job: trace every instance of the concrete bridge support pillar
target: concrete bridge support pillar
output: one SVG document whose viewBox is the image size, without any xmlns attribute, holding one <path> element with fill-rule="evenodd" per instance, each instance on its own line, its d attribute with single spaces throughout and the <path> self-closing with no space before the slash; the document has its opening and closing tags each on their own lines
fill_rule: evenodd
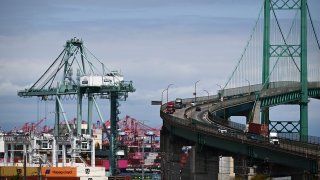
<svg viewBox="0 0 320 180">
<path fill-rule="evenodd" d="M 179 179 L 179 169 L 178 156 L 174 154 L 174 144 L 172 143 L 174 139 L 174 137 L 170 135 L 170 132 L 164 127 L 163 127 L 160 133 L 161 133 L 160 144 L 160 149 L 162 158 L 161 165 L 161 179 L 168 180 L 175 180 Z"/>
<path fill-rule="evenodd" d="M 260 109 L 261 102 L 259 101 L 257 101 L 255 105 L 254 110 L 252 116 L 253 116 L 252 118 L 252 122 L 255 123 L 261 124 L 260 119 L 260 115 L 261 107 Z"/>
<path fill-rule="evenodd" d="M 161 131 L 161 139 L 160 137 L 161 145 L 161 153 L 162 157 L 161 168 L 162 173 L 161 178 L 164 180 L 180 180 L 178 179 L 187 180 L 218 180 L 219 164 L 219 156 L 216 152 L 211 150 L 207 148 L 203 145 L 195 144 L 191 142 L 186 140 L 170 134 L 170 132 L 163 127 Z M 187 152 L 183 152 L 182 149 L 183 146 L 189 146 L 192 148 Z"/>
<path fill-rule="evenodd" d="M 189 177 L 192 177 L 192 179 L 197 180 L 206 180 L 210 179 L 214 180 L 218 179 L 219 165 L 219 157 L 216 153 L 215 151 L 210 150 L 202 145 L 196 144 L 198 145 L 193 146 L 191 152 L 189 153 L 190 155 L 190 172 Z"/>
<path fill-rule="evenodd" d="M 235 179 L 234 166 L 234 159 L 232 157 L 228 157 L 220 156 L 219 159 L 219 169 L 218 180 L 230 180 Z"/>
</svg>

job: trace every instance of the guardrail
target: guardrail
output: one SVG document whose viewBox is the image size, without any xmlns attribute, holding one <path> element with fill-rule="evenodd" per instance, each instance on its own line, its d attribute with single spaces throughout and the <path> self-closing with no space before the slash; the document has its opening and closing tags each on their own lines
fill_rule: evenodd
<svg viewBox="0 0 320 180">
<path fill-rule="evenodd" d="M 227 100 L 229 101 L 220 102 L 210 108 L 210 113 L 208 113 L 208 118 L 218 124 L 226 126 L 233 129 L 240 130 L 244 130 L 246 125 L 226 120 L 218 117 L 214 115 L 215 112 L 223 109 L 229 107 L 235 106 L 240 104 L 249 103 L 254 101 L 255 95 L 251 95 L 249 96 L 245 96 L 235 99 Z M 284 139 L 292 141 L 299 141 L 297 142 L 303 141 L 312 144 L 320 145 L 320 137 L 312 136 L 304 136 L 300 137 L 300 135 L 295 133 L 280 133 L 280 139 Z M 318 84 L 311 83 L 308 85 L 313 86 L 317 85 Z"/>
<path fill-rule="evenodd" d="M 210 100 L 208 101 L 212 100 L 217 99 L 220 97 L 217 95 L 210 95 L 209 97 L 207 96 L 200 96 L 196 98 L 197 102 L 204 102 Z M 186 99 L 182 99 L 182 103 L 185 104 L 189 103 L 194 102 L 195 99 L 193 98 L 184 98 Z"/>
<path fill-rule="evenodd" d="M 263 88 L 262 84 L 252 84 L 254 85 L 238 87 L 226 89 L 218 90 L 218 94 L 222 95 L 223 97 L 227 97 L 245 94 L 250 94 L 252 93 L 261 91 Z M 292 81 L 283 81 L 281 82 L 270 82 L 268 86 L 270 89 L 274 89 L 284 87 L 295 88 L 299 88 L 300 86 L 300 82 Z M 312 89 L 313 88 L 320 88 L 320 82 L 316 81 L 312 82 L 308 82 L 308 87 Z"/>
<path fill-rule="evenodd" d="M 320 154 L 320 146 L 316 145 L 316 146 L 309 145 L 306 143 L 284 139 L 280 138 L 280 145 L 275 145 L 270 143 L 268 137 L 262 137 L 256 140 L 249 139 L 245 133 L 243 132 L 222 133 L 218 132 L 217 128 L 207 123 L 201 122 L 195 119 L 189 118 L 180 118 L 173 115 L 166 114 L 163 110 L 163 107 L 161 107 L 160 115 L 165 122 L 163 126 L 173 125 L 190 130 L 191 131 L 197 132 L 208 135 L 214 137 L 229 140 L 227 141 L 232 141 L 260 147 L 272 150 L 273 151 L 279 151 L 292 154 L 303 157 L 307 157 L 316 159 Z M 189 110 L 193 108 L 192 106 Z"/>
<path fill-rule="evenodd" d="M 248 140 L 244 133 L 245 126 L 246 125 L 226 120 L 214 115 L 214 111 L 222 110 L 227 107 L 238 106 L 236 105 L 253 102 L 256 98 L 255 95 L 246 94 L 245 96 L 241 96 L 236 98 L 221 102 L 219 100 L 219 95 L 209 96 L 209 101 L 207 96 L 197 97 L 197 101 L 198 105 L 202 106 L 207 103 L 211 103 L 214 105 L 208 110 L 213 113 L 208 113 L 209 118 L 212 122 L 226 127 L 238 131 L 237 139 L 242 141 L 244 140 Z M 301 152 L 299 153 L 313 152 L 312 154 L 319 154 L 320 146 L 320 137 L 310 136 L 305 136 L 301 138 L 296 135 L 292 134 L 281 134 L 279 138 L 283 142 L 281 146 L 282 147 L 293 152 Z M 164 113 L 165 106 L 162 106 L 160 113 L 162 117 L 171 119 L 171 123 L 182 125 L 185 128 L 198 129 L 204 132 L 214 134 L 219 136 L 229 136 L 233 137 L 234 133 L 232 134 L 228 133 L 228 135 L 219 133 L 219 132 L 208 124 L 199 121 L 191 118 L 191 112 L 195 111 L 196 106 L 188 107 L 185 111 L 183 119 L 170 115 Z M 293 82 L 289 82 L 285 83 L 271 83 L 270 86 L 273 87 L 279 87 L 285 84 L 295 87 L 299 85 L 299 83 Z M 320 87 L 320 82 L 311 82 L 308 84 L 309 88 L 316 88 Z M 194 102 L 194 98 L 183 99 L 183 104 Z M 259 141 L 262 142 L 267 143 L 267 146 L 270 146 L 269 139 L 267 138 L 263 141 Z M 261 85 L 253 85 L 257 89 Z M 239 138 L 239 134 L 241 134 L 240 139 Z M 241 89 L 245 90 L 245 87 Z"/>
<path fill-rule="evenodd" d="M 5 135 L 4 134 L 3 139 L 6 143 L 18 144 L 21 144 L 30 143 L 30 136 L 28 135 Z"/>
<path fill-rule="evenodd" d="M 278 135 L 280 138 L 294 141 L 303 141 L 309 143 L 307 144 L 311 144 L 320 145 L 320 137 L 314 136 L 308 136 L 304 135 L 302 136 L 298 133 L 278 133 Z"/>
</svg>

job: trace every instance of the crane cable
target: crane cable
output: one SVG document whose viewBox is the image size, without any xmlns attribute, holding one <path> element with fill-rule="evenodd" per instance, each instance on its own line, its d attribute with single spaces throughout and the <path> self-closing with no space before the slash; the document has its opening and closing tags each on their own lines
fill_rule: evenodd
<svg viewBox="0 0 320 180">
<path fill-rule="evenodd" d="M 30 87 L 28 91 L 29 91 L 35 87 L 37 85 L 38 85 L 39 82 L 47 73 L 59 59 L 64 52 L 66 50 L 64 49 L 54 61 L 45 72 L 34 84 Z"/>
<path fill-rule="evenodd" d="M 106 67 L 105 67 L 104 63 L 99 60 L 88 48 L 83 45 L 83 46 L 86 50 L 87 51 L 101 64 L 102 64 L 103 68 L 103 72 L 105 69 L 109 72 L 111 72 L 111 70 L 110 70 Z"/>
<path fill-rule="evenodd" d="M 308 3 L 306 3 L 308 14 L 311 24 L 313 32 L 315 36 L 316 40 L 319 50 L 320 50 L 320 46 L 319 42 L 315 29 L 311 15 L 311 13 L 309 9 Z"/>
</svg>

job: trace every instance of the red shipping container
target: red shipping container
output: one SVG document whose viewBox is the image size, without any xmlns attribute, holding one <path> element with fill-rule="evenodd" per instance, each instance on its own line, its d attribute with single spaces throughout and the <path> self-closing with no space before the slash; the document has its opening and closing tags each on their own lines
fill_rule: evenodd
<svg viewBox="0 0 320 180">
<path fill-rule="evenodd" d="M 251 133 L 256 134 L 260 134 L 261 132 L 261 124 L 253 123 L 249 123 L 248 132 Z"/>
<path fill-rule="evenodd" d="M 128 160 L 118 160 L 118 168 L 121 169 L 126 169 L 128 166 Z M 109 160 L 103 160 L 103 165 L 107 171 L 108 169 L 109 171 L 110 165 Z"/>
<path fill-rule="evenodd" d="M 269 133 L 269 128 L 267 124 L 262 124 L 261 127 L 261 133 L 259 133 L 263 136 L 267 137 Z"/>
<path fill-rule="evenodd" d="M 268 134 L 269 128 L 268 130 L 268 126 L 269 125 L 265 124 L 249 123 L 248 132 L 254 134 L 262 135 L 263 136 L 267 136 Z"/>
</svg>

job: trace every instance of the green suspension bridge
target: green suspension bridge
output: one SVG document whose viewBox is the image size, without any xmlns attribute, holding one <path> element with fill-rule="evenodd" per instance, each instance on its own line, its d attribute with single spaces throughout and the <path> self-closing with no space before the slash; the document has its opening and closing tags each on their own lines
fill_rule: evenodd
<svg viewBox="0 0 320 180">
<path fill-rule="evenodd" d="M 231 75 L 224 86 L 218 91 L 218 95 L 197 98 L 196 106 L 188 106 L 195 98 L 186 99 L 182 100 L 187 106 L 171 115 L 165 112 L 166 105 L 162 105 L 160 113 L 163 120 L 162 140 L 161 147 L 164 155 L 162 165 L 164 169 L 174 168 L 174 153 L 184 145 L 192 145 L 201 149 L 205 147 L 211 148 L 220 153 L 233 156 L 243 156 L 247 159 L 258 159 L 269 164 L 273 163 L 299 171 L 300 170 L 312 174 L 320 174 L 320 138 L 308 136 L 308 105 L 310 98 L 320 99 L 320 48 L 318 36 L 319 31 L 315 27 L 307 0 L 264 0 L 263 6 L 247 43 Z M 269 132 L 278 132 L 280 141 L 280 145 L 271 144 L 269 139 L 249 139 L 244 131 L 245 125 L 229 121 L 232 116 L 245 116 L 247 123 L 253 122 L 267 125 Z M 279 105 L 300 106 L 300 116 L 293 120 L 270 120 L 270 109 Z M 198 165 L 192 164 L 196 167 L 190 167 L 193 177 L 203 177 L 203 179 L 210 177 L 208 167 L 197 172 Z M 163 174 L 163 179 L 170 179 L 175 173 L 169 171 Z M 201 155 L 196 152 L 194 156 L 200 156 L 205 159 L 209 159 L 208 152 L 203 151 Z M 228 129 L 228 133 L 221 133 L 219 129 Z M 203 166 L 210 164 L 207 160 L 203 164 Z M 202 111 L 197 113 L 198 106 Z"/>
</svg>

